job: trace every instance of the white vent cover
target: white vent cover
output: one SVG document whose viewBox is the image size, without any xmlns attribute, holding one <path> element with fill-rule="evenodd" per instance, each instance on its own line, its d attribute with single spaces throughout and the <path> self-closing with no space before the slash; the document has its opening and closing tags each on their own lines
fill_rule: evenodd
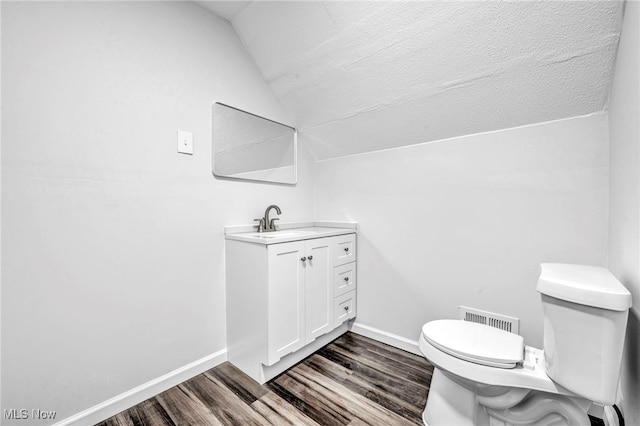
<svg viewBox="0 0 640 426">
<path fill-rule="evenodd" d="M 466 321 L 484 324 L 496 328 L 517 334 L 519 334 L 519 319 L 517 318 L 494 313 L 477 309 L 464 306 L 459 306 L 459 319 Z"/>
</svg>

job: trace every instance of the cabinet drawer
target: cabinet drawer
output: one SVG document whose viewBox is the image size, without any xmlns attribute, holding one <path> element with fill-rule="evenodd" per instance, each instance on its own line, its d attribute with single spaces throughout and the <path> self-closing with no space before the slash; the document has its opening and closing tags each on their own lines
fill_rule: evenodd
<svg viewBox="0 0 640 426">
<path fill-rule="evenodd" d="M 354 290 L 337 297 L 334 300 L 334 328 L 338 326 L 345 321 L 349 319 L 355 318 L 356 314 L 356 291 Z"/>
<path fill-rule="evenodd" d="M 356 238 L 355 234 L 349 234 L 347 235 L 339 236 L 333 238 L 333 262 L 334 266 L 342 265 L 348 263 L 356 261 Z"/>
<path fill-rule="evenodd" d="M 356 288 L 356 263 L 352 262 L 347 264 L 338 266 L 334 268 L 333 275 L 334 297 L 336 297 L 353 290 Z"/>
</svg>

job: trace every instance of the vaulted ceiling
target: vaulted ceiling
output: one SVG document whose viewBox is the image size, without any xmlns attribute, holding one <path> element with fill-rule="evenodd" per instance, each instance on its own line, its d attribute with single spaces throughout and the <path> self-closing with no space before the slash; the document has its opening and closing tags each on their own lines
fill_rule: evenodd
<svg viewBox="0 0 640 426">
<path fill-rule="evenodd" d="M 490 1 L 353 2 L 347 1 L 261 1 L 217 2 L 203 1 L 199 3 L 229 20 L 277 98 L 293 117 L 301 139 L 316 160 L 403 146 L 598 112 L 606 109 L 621 25 L 622 3 L 615 1 Z"/>
</svg>

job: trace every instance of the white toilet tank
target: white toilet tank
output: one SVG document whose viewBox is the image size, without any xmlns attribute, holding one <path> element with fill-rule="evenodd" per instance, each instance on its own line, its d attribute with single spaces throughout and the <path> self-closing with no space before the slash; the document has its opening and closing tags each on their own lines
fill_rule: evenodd
<svg viewBox="0 0 640 426">
<path fill-rule="evenodd" d="M 544 348 L 547 372 L 550 378 L 560 385 L 578 395 L 600 404 L 613 405 L 615 402 L 622 357 L 628 310 L 631 305 L 631 294 L 606 268 L 582 265 L 541 263 L 542 270 L 536 289 L 541 293 L 544 319 Z"/>
</svg>

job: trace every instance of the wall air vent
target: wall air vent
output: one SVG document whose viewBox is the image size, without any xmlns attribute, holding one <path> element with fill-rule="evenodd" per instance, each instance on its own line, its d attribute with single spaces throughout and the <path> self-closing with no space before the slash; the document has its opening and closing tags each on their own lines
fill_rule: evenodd
<svg viewBox="0 0 640 426">
<path fill-rule="evenodd" d="M 459 306 L 459 319 L 472 322 L 483 324 L 503 330 L 517 334 L 519 334 L 519 319 L 517 318 L 494 313 L 481 310 L 464 306 Z"/>
</svg>

